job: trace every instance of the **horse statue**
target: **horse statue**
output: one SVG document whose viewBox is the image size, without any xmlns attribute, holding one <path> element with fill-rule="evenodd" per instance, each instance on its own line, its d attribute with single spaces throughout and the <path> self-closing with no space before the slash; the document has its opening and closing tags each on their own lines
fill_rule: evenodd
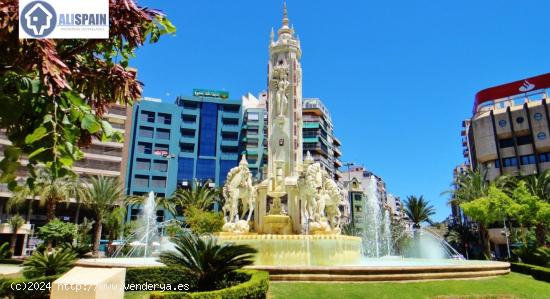
<svg viewBox="0 0 550 299">
<path fill-rule="evenodd" d="M 323 178 L 323 187 L 321 192 L 327 195 L 324 197 L 325 213 L 326 217 L 330 224 L 333 230 L 340 230 L 340 221 L 342 216 L 339 207 L 344 201 L 341 190 L 333 180 L 329 176 L 325 174 Z"/>
<path fill-rule="evenodd" d="M 306 220 L 314 220 L 315 214 L 318 214 L 317 199 L 318 201 L 319 190 L 322 186 L 322 170 L 319 163 L 313 163 L 313 159 L 308 151 L 304 164 L 304 171 L 298 180 L 298 188 L 301 200 L 302 200 L 302 214 Z"/>
<path fill-rule="evenodd" d="M 256 200 L 256 189 L 252 183 L 252 174 L 248 168 L 248 164 L 244 155 L 243 156 L 238 166 L 231 169 L 228 174 L 226 182 L 223 188 L 223 195 L 226 201 L 224 206 L 221 208 L 225 218 L 228 215 L 225 222 L 237 222 L 241 219 L 244 219 L 247 212 L 246 222 L 250 221 Z M 242 205 L 242 213 L 239 218 L 238 210 L 239 206 L 239 201 Z"/>
</svg>

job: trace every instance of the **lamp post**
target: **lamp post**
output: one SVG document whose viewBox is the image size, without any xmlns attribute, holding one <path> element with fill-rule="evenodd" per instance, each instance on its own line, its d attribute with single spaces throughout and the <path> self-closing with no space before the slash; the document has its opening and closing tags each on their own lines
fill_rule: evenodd
<svg viewBox="0 0 550 299">
<path fill-rule="evenodd" d="M 168 196 L 168 179 L 170 174 L 169 171 L 170 170 L 169 166 L 170 160 L 176 158 L 176 155 L 172 154 L 171 154 L 167 151 L 155 151 L 155 153 L 153 153 L 157 156 L 160 156 L 166 159 L 167 163 L 166 175 L 165 192 L 164 197 L 167 198 Z M 174 215 L 173 215 L 174 217 L 176 216 Z"/>
<path fill-rule="evenodd" d="M 354 222 L 354 211 L 353 202 L 351 194 L 351 190 L 350 186 L 351 182 L 351 176 L 350 167 L 354 165 L 355 164 L 351 162 L 347 162 L 342 165 L 347 167 L 348 177 L 348 200 L 350 207 L 351 213 L 351 223 L 353 228 L 355 227 Z"/>
</svg>

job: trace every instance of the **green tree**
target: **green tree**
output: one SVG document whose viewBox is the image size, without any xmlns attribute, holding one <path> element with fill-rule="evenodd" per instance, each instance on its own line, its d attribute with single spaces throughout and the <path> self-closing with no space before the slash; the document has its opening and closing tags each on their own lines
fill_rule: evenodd
<svg viewBox="0 0 550 299">
<path fill-rule="evenodd" d="M 480 228 L 482 239 L 484 246 L 484 252 L 486 256 L 490 256 L 490 244 L 488 230 L 489 225 L 498 221 L 502 221 L 505 217 L 509 216 L 509 212 L 516 207 L 510 207 L 515 204 L 512 199 L 501 189 L 494 184 L 491 184 L 489 188 L 487 196 L 482 197 L 469 202 L 462 203 L 461 206 L 465 214 L 475 221 L 480 224 Z"/>
<path fill-rule="evenodd" d="M 116 207 L 107 215 L 104 221 L 104 226 L 106 233 L 108 237 L 107 252 L 108 255 L 111 255 L 112 251 L 112 244 L 114 240 L 120 236 L 123 232 L 124 226 L 124 222 L 126 215 L 126 207 Z"/>
<path fill-rule="evenodd" d="M 221 196 L 220 189 L 213 188 L 209 187 L 210 180 L 202 184 L 195 180 L 192 187 L 189 189 L 177 189 L 173 196 L 174 200 L 184 211 L 191 207 L 195 207 L 202 210 L 207 210 L 211 208 L 214 204 L 220 200 Z"/>
<path fill-rule="evenodd" d="M 55 250 L 50 253 L 37 251 L 30 257 L 25 260 L 23 264 L 23 275 L 27 278 L 35 278 L 63 274 L 72 268 L 77 257 L 71 250 L 63 249 L 59 250 Z"/>
<path fill-rule="evenodd" d="M 24 225 L 25 221 L 19 214 L 12 216 L 8 221 L 9 226 L 12 232 L 10 240 L 10 250 L 13 256 L 15 253 L 16 244 L 17 238 L 17 231 Z"/>
<path fill-rule="evenodd" d="M 529 184 L 523 180 L 518 183 L 516 188 L 512 191 L 511 196 L 514 203 L 508 207 L 508 214 L 515 219 L 518 224 L 519 222 L 523 243 L 527 245 L 526 231 L 533 226 L 537 227 L 545 227 L 550 224 L 550 204 L 531 191 Z M 541 241 L 537 233 L 537 240 L 542 246 L 544 242 L 544 234 Z"/>
<path fill-rule="evenodd" d="M 88 187 L 81 189 L 80 196 L 82 203 L 90 209 L 94 216 L 95 226 L 93 238 L 93 254 L 96 255 L 98 254 L 103 225 L 112 211 L 115 205 L 121 203 L 125 197 L 123 189 L 117 178 L 111 177 L 99 176 L 90 178 L 90 183 Z"/>
<path fill-rule="evenodd" d="M 34 184 L 34 180 L 30 180 L 32 181 L 23 186 L 18 186 L 14 191 L 13 195 L 7 203 L 7 209 L 13 211 L 18 210 L 26 204 L 27 206 L 26 223 L 30 223 L 31 218 L 33 210 L 33 204 L 37 197 L 40 193 L 41 189 L 38 185 Z"/>
<path fill-rule="evenodd" d="M 196 207 L 191 207 L 186 210 L 185 215 L 185 222 L 194 233 L 199 235 L 209 233 L 220 232 L 224 224 L 223 214 L 219 212 L 209 211 L 205 211 L 200 209 Z"/>
<path fill-rule="evenodd" d="M 74 176 L 70 175 L 59 177 L 54 174 L 49 168 L 39 168 L 35 177 L 36 178 L 33 183 L 41 190 L 39 194 L 41 204 L 46 206 L 46 220 L 51 221 L 56 217 L 55 212 L 56 212 L 57 204 L 61 202 L 65 202 L 69 200 L 73 194 L 74 186 Z"/>
<path fill-rule="evenodd" d="M 77 227 L 74 223 L 64 222 L 58 219 L 54 219 L 38 229 L 37 236 L 48 244 L 54 245 L 54 246 L 72 242 L 76 235 L 77 231 Z"/>
<path fill-rule="evenodd" d="M 407 216 L 413 223 L 414 228 L 419 229 L 421 223 L 426 222 L 431 223 L 430 217 L 435 214 L 435 208 L 426 200 L 422 196 L 416 197 L 418 196 L 408 196 L 404 203 L 404 211 Z"/>
<path fill-rule="evenodd" d="M 175 28 L 166 17 L 156 10 L 138 6 L 133 0 L 109 1 L 109 39 L 19 39 L 18 34 L 19 13 L 17 0 L 4 0 L 0 12 L 0 106 L 0 128 L 6 129 L 6 135 L 12 144 L 5 147 L 4 158 L 0 163 L 0 183 L 7 183 L 10 190 L 16 187 L 16 172 L 21 166 L 20 158 L 24 153 L 29 162 L 27 166 L 31 171 L 37 165 L 42 164 L 51 171 L 55 178 L 60 178 L 71 172 L 72 164 L 83 157 L 80 147 L 90 144 L 93 137 L 103 140 L 120 139 L 121 135 L 113 130 L 110 124 L 101 117 L 113 103 L 131 104 L 142 96 L 142 83 L 137 80 L 136 70 L 129 67 L 130 60 L 135 56 L 136 50 L 148 41 L 155 44 L 162 34 L 175 32 Z"/>
<path fill-rule="evenodd" d="M 216 287 L 226 275 L 245 266 L 252 264 L 254 255 L 257 251 L 253 248 L 247 245 L 239 245 L 231 243 L 218 243 L 217 238 L 210 236 L 204 236 L 200 237 L 193 234 L 185 234 L 175 237 L 172 241 L 175 246 L 175 251 L 165 251 L 160 254 L 160 261 L 168 266 L 174 266 L 181 267 L 193 273 L 198 280 L 197 284 L 199 291 L 205 291 L 215 289 Z"/>
<path fill-rule="evenodd" d="M 531 175 L 524 178 L 525 183 L 531 194 L 536 195 L 546 203 L 550 203 L 550 169 L 547 169 L 539 174 Z M 544 245 L 546 233 L 548 225 L 544 225 L 543 222 L 539 222 L 536 227 L 536 233 L 537 241 L 540 246 Z M 543 210 L 539 217 L 540 218 L 545 218 Z M 544 210 L 545 206 L 540 209 Z"/>
</svg>

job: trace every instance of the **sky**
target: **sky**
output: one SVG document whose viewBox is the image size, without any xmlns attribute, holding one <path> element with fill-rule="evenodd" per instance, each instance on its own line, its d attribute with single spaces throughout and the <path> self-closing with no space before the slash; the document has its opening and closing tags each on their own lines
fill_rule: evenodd
<svg viewBox="0 0 550 299">
<path fill-rule="evenodd" d="M 421 0 L 352 1 L 348 0 L 287 0 L 290 21 L 300 38 L 302 47 L 303 97 L 319 97 L 328 108 L 333 120 L 336 135 L 342 142 L 343 161 L 361 164 L 383 178 L 390 192 L 404 199 L 410 195 L 422 195 L 436 207 L 437 212 L 433 219 L 439 222 L 449 216 L 448 195 L 440 193 L 450 189 L 453 168 L 463 162 L 460 132 L 462 120 L 471 116 L 475 93 L 481 89 L 545 73 L 550 70 L 550 27 L 547 16 L 550 6 L 550 1 L 480 0 L 441 1 Z M 196 1 L 140 0 L 138 4 L 162 10 L 178 29 L 174 36 L 163 36 L 158 44 L 143 46 L 132 63 L 138 70 L 138 77 L 145 85 L 143 95 L 171 102 L 179 95 L 190 95 L 193 88 L 226 90 L 234 100 L 249 92 L 256 94 L 266 89 L 269 36 L 272 26 L 277 30 L 281 25 L 283 1 L 249 0 L 219 1 L 206 0 Z"/>
</svg>

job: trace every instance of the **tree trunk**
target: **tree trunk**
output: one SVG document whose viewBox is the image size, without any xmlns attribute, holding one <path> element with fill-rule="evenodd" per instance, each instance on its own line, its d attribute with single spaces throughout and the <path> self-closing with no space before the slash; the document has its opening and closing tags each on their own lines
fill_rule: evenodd
<svg viewBox="0 0 550 299">
<path fill-rule="evenodd" d="M 81 206 L 81 202 L 79 201 L 77 201 L 77 205 L 75 215 L 75 224 L 79 225 L 79 218 Z"/>
<path fill-rule="evenodd" d="M 102 230 L 102 226 L 101 219 L 98 217 L 96 220 L 93 243 L 93 250 L 92 254 L 95 256 L 98 256 L 99 254 L 99 248 L 101 237 Z"/>
<path fill-rule="evenodd" d="M 484 251 L 484 255 L 490 259 L 491 256 L 490 243 L 488 232 L 488 231 L 485 227 L 485 226 L 480 224 L 479 229 L 480 227 L 480 237 L 483 245 Z"/>
<path fill-rule="evenodd" d="M 32 214 L 33 209 L 33 205 L 35 198 L 33 197 L 35 196 L 31 197 L 28 207 L 26 218 L 26 223 L 30 224 L 30 222 Z"/>
<path fill-rule="evenodd" d="M 49 222 L 55 218 L 56 203 L 55 199 L 50 199 L 47 201 L 46 208 L 46 217 L 48 222 Z"/>
<path fill-rule="evenodd" d="M 12 258 L 15 254 L 15 252 L 17 237 L 17 230 L 14 232 L 12 232 L 10 243 L 10 248 Z"/>
<path fill-rule="evenodd" d="M 536 234 L 537 242 L 539 247 L 545 245 L 545 226 L 541 223 L 537 223 L 536 228 Z"/>
</svg>

